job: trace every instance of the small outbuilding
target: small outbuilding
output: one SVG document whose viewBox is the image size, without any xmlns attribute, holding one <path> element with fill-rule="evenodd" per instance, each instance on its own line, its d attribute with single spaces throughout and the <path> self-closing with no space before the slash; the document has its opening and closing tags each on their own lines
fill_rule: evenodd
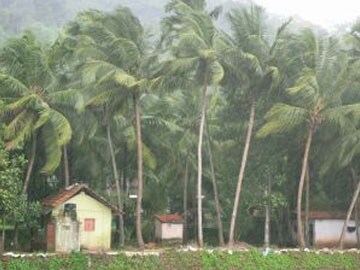
<svg viewBox="0 0 360 270">
<path fill-rule="evenodd" d="M 346 212 L 322 211 L 309 211 L 309 235 L 310 241 L 313 247 L 319 248 L 324 247 L 334 247 L 338 245 L 343 226 L 346 218 Z M 355 221 L 351 219 L 345 231 L 344 246 L 348 248 L 355 247 L 357 246 L 357 242 Z"/>
<path fill-rule="evenodd" d="M 45 215 L 46 225 L 46 247 L 48 251 L 64 252 L 79 251 L 80 249 L 93 250 L 109 250 L 111 243 L 111 237 L 112 215 L 120 213 L 117 207 L 114 206 L 104 198 L 84 184 L 75 184 L 52 196 L 42 201 L 43 211 Z"/>
<path fill-rule="evenodd" d="M 155 230 L 156 239 L 159 241 L 182 241 L 183 237 L 184 221 L 182 216 L 178 214 L 167 214 L 163 215 L 156 215 L 155 217 L 156 219 L 155 224 L 156 232 Z"/>
</svg>

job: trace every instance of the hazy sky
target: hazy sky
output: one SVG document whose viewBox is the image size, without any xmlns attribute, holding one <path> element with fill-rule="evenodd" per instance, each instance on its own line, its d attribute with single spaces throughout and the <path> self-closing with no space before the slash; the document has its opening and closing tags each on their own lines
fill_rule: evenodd
<svg viewBox="0 0 360 270">
<path fill-rule="evenodd" d="M 266 8 L 266 10 L 272 13 L 287 15 L 287 16 L 298 15 L 304 19 L 327 28 L 330 29 L 335 25 L 350 22 L 355 22 L 357 17 L 360 17 L 360 0 L 253 0 L 257 3 Z"/>
</svg>

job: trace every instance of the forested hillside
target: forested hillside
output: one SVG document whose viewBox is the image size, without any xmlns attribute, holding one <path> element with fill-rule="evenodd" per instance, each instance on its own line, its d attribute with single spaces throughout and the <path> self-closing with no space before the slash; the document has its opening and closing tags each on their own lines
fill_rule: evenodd
<svg viewBox="0 0 360 270">
<path fill-rule="evenodd" d="M 163 13 L 163 8 L 164 2 L 160 0 L 154 0 L 150 1 L 142 0 L 137 1 L 125 0 L 81 0 L 77 1 L 67 0 L 47 0 L 49 1 L 35 0 L 28 1 L 22 0 L 0 0 L 0 42 L 4 40 L 8 35 L 17 34 L 26 29 L 30 29 L 36 32 L 39 36 L 45 40 L 51 38 L 55 38 L 57 33 L 66 22 L 74 18 L 79 11 L 85 10 L 91 8 L 103 10 L 110 10 L 119 5 L 128 6 L 134 13 L 138 14 L 139 18 L 147 25 L 158 23 Z"/>
<path fill-rule="evenodd" d="M 119 5 L 128 7 L 136 14 L 137 14 L 144 24 L 149 25 L 154 23 L 158 23 L 164 12 L 164 6 L 166 2 L 162 0 L 140 0 L 136 1 L 126 0 L 81 0 L 77 1 L 67 0 L 47 0 L 49 1 L 33 0 L 29 1 L 23 0 L 0 0 L 0 24 L 3 31 L 10 34 L 18 33 L 25 28 L 31 27 L 38 31 L 54 31 L 71 19 L 73 19 L 78 12 L 84 10 L 91 8 L 108 11 Z M 212 1 L 211 6 L 218 5 L 226 1 Z M 229 0 L 226 6 L 238 5 Z"/>
<path fill-rule="evenodd" d="M 165 12 L 164 8 L 166 1 L 160 0 L 141 0 L 137 1 L 125 0 L 81 0 L 77 1 L 67 0 L 46 0 L 48 1 L 34 0 L 29 1 L 23 0 L 0 0 L 0 44 L 6 40 L 9 36 L 18 34 L 27 29 L 32 31 L 44 42 L 51 42 L 55 40 L 61 28 L 65 23 L 74 18 L 78 12 L 92 8 L 107 11 L 111 10 L 120 5 L 130 8 L 139 18 L 148 30 L 152 30 L 155 34 L 159 32 L 159 23 Z M 207 2 L 210 9 L 220 5 L 224 12 L 220 17 L 217 24 L 226 26 L 226 21 L 223 15 L 231 9 L 236 7 L 247 6 L 251 4 L 251 0 L 234 1 L 230 0 L 212 0 Z M 278 27 L 285 18 L 278 18 L 272 15 L 270 17 L 271 25 Z M 304 21 L 298 17 L 294 23 L 302 26 L 311 24 Z"/>
<path fill-rule="evenodd" d="M 256 245 L 298 245 L 303 248 L 310 245 L 309 210 L 328 211 L 353 212 L 359 217 L 360 92 L 360 23 L 354 24 L 346 31 L 334 35 L 318 28 L 303 27 L 303 21 L 274 17 L 260 7 L 247 2 L 236 4 L 228 0 L 222 9 L 203 0 L 169 0 L 162 9 L 163 1 L 59 1 L 32 1 L 26 6 L 23 1 L 1 0 L 0 19 L 2 45 L 0 49 L 0 196 L 0 223 L 14 231 L 9 234 L 15 247 L 27 248 L 35 234 L 44 235 L 44 223 L 41 219 L 41 200 L 75 183 L 85 183 L 112 202 L 119 209 L 113 242 L 116 247 L 135 243 L 143 249 L 145 243 L 154 240 L 154 215 L 160 213 L 179 213 L 183 215 L 186 230 L 184 242 L 197 242 L 199 246 L 228 244 L 231 248 L 241 240 Z M 157 38 L 149 38 L 149 31 L 154 31 Z M 293 238 L 296 227 L 297 239 Z"/>
</svg>

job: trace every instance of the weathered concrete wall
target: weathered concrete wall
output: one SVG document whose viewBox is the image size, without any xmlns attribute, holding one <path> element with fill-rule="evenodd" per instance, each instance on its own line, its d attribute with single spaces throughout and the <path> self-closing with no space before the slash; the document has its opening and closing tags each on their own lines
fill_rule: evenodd
<svg viewBox="0 0 360 270">
<path fill-rule="evenodd" d="M 178 224 L 165 223 L 161 224 L 161 230 L 162 238 L 163 240 L 174 239 L 182 239 L 183 235 L 183 224 Z"/>
<path fill-rule="evenodd" d="M 155 222 L 155 235 L 156 239 L 161 239 L 162 231 L 162 225 L 157 219 Z"/>
<path fill-rule="evenodd" d="M 91 250 L 109 250 L 111 243 L 111 228 L 112 216 L 111 209 L 89 196 L 83 192 L 77 195 L 65 202 L 66 203 L 72 203 L 76 204 L 77 219 L 80 223 L 79 233 L 80 235 L 80 247 Z M 95 219 L 95 225 L 93 231 L 85 231 L 85 219 Z M 54 216 L 63 215 L 64 204 L 61 204 L 54 208 L 52 214 Z"/>
<path fill-rule="evenodd" d="M 344 222 L 344 220 L 331 220 L 326 219 L 322 220 L 314 220 L 314 246 L 318 248 L 321 247 L 334 247 L 338 246 L 341 233 Z M 346 247 L 355 247 L 357 242 L 356 235 L 356 231 L 350 232 L 346 230 L 344 243 Z M 350 221 L 348 226 L 355 226 L 355 221 Z"/>
</svg>

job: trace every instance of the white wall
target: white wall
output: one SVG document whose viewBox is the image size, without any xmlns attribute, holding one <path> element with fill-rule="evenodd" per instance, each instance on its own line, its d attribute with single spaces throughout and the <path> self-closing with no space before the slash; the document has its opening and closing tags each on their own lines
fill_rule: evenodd
<svg viewBox="0 0 360 270">
<path fill-rule="evenodd" d="M 162 235 L 161 239 L 165 240 L 172 239 L 182 239 L 183 235 L 183 224 L 178 224 L 164 223 L 162 224 L 161 225 L 161 235 Z"/>
<path fill-rule="evenodd" d="M 322 220 L 314 220 L 314 247 L 333 247 L 338 245 L 343 225 L 344 225 L 344 220 L 333 220 L 326 219 Z M 356 231 L 349 233 L 346 229 L 345 235 L 345 239 L 344 243 L 346 247 L 351 247 L 356 246 Z M 355 226 L 355 222 L 351 220 L 347 226 Z"/>
</svg>

